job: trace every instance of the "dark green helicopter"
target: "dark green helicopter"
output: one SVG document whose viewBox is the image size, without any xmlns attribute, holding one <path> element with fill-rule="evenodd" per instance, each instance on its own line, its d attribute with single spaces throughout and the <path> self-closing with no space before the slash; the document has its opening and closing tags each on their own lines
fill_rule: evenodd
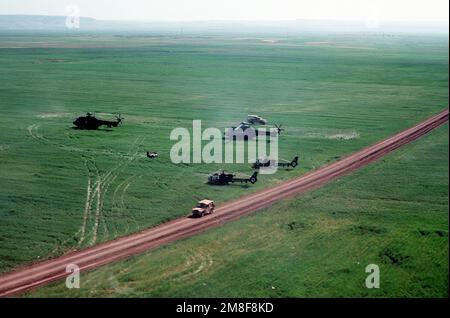
<svg viewBox="0 0 450 318">
<path fill-rule="evenodd" d="M 79 129 L 92 130 L 96 130 L 101 126 L 107 126 L 108 128 L 115 127 L 119 126 L 122 123 L 123 119 L 120 114 L 117 116 L 115 121 L 111 121 L 103 120 L 96 118 L 94 114 L 90 112 L 89 112 L 84 116 L 79 117 L 72 123 Z"/>
</svg>

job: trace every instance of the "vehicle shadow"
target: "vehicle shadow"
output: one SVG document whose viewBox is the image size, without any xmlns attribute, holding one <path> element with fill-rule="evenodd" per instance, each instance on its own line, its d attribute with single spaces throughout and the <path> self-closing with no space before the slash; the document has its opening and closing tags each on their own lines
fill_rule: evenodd
<svg viewBox="0 0 450 318">
<path fill-rule="evenodd" d="M 70 128 L 74 130 L 87 131 L 96 131 L 111 132 L 115 130 L 112 129 L 108 129 L 106 128 L 100 129 L 101 128 L 97 129 L 88 129 L 77 127 L 72 127 Z"/>
</svg>

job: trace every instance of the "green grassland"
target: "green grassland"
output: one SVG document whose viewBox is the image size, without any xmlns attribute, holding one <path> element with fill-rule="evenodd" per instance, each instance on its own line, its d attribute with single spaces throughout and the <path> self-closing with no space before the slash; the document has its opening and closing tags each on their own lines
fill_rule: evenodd
<svg viewBox="0 0 450 318">
<path fill-rule="evenodd" d="M 448 106 L 448 38 L 436 36 L 333 35 L 263 36 L 237 36 L 79 35 L 35 35 L 0 33 L 0 229 L 0 271 L 6 271 L 18 265 L 61 254 L 71 249 L 84 247 L 186 215 L 198 199 L 208 197 L 220 203 L 275 184 L 314 169 L 406 128 Z M 250 113 L 257 113 L 275 123 L 282 123 L 286 130 L 280 141 L 280 157 L 286 159 L 301 155 L 301 165 L 297 170 L 280 172 L 271 176 L 262 176 L 255 186 L 212 187 L 205 184 L 207 174 L 221 167 L 244 174 L 251 173 L 249 165 L 175 165 L 170 162 L 169 151 L 174 142 L 168 139 L 174 127 L 191 127 L 193 119 L 201 119 L 205 127 L 224 128 L 240 122 Z M 94 111 L 103 118 L 112 119 L 115 112 L 125 116 L 124 126 L 114 130 L 84 131 L 71 129 L 73 119 L 88 111 Z M 97 211 L 97 196 L 90 203 L 91 211 L 84 220 L 89 175 L 93 185 L 99 177 L 102 183 Z M 151 162 L 145 158 L 145 150 L 158 151 L 162 156 Z"/>
<path fill-rule="evenodd" d="M 448 215 L 448 124 L 417 141 L 391 154 L 379 161 L 320 189 L 276 204 L 272 207 L 208 232 L 158 249 L 140 256 L 81 275 L 81 289 L 68 290 L 63 282 L 56 283 L 27 295 L 35 297 L 448 297 L 448 270 L 449 266 Z M 367 289 L 364 283 L 367 276 L 365 269 L 368 264 L 377 264 L 380 269 L 380 289 Z"/>
</svg>

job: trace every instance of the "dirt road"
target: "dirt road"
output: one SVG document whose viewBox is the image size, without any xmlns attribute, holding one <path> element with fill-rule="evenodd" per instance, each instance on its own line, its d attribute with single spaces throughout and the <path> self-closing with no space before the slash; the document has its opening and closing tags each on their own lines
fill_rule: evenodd
<svg viewBox="0 0 450 318">
<path fill-rule="evenodd" d="M 135 255 L 174 241 L 193 235 L 211 228 L 219 226 L 228 221 L 236 219 L 255 211 L 269 206 L 276 201 L 319 187 L 337 178 L 374 161 L 405 144 L 409 143 L 448 121 L 449 113 L 447 109 L 442 112 L 417 125 L 383 141 L 355 153 L 341 160 L 302 176 L 268 189 L 263 190 L 219 206 L 213 215 L 199 219 L 181 218 L 147 230 L 82 250 L 70 253 L 60 257 L 39 263 L 6 274 L 0 277 L 0 297 L 10 296 L 48 283 L 66 277 L 66 265 L 75 264 L 83 271 L 91 269 Z"/>
</svg>

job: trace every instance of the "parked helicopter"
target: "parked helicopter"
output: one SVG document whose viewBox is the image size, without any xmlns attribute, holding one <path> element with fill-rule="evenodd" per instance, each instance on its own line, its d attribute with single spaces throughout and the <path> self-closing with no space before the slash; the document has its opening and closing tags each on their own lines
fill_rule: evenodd
<svg viewBox="0 0 450 318">
<path fill-rule="evenodd" d="M 241 139 L 248 140 L 256 137 L 264 135 L 267 137 L 278 137 L 284 130 L 281 125 L 275 125 L 276 130 L 268 128 L 264 132 L 256 128 L 252 127 L 252 124 L 245 122 L 241 122 L 239 126 L 230 128 L 225 131 L 224 135 L 225 139 L 234 139 L 232 140 Z"/>
<path fill-rule="evenodd" d="M 227 185 L 230 183 L 240 182 L 241 183 L 246 183 L 251 182 L 249 183 L 255 184 L 257 181 L 257 176 L 258 172 L 254 172 L 252 176 L 243 178 L 241 177 L 237 177 L 234 174 L 221 170 L 218 171 L 208 176 L 208 184 L 217 185 Z"/>
<path fill-rule="evenodd" d="M 94 114 L 90 112 L 88 112 L 85 116 L 81 116 L 76 119 L 73 123 L 76 127 L 80 129 L 91 130 L 96 130 L 101 126 L 107 126 L 108 128 L 115 127 L 120 126 L 118 125 L 122 123 L 123 119 L 120 114 L 117 116 L 115 121 L 111 121 L 103 120 L 96 118 Z"/>
<path fill-rule="evenodd" d="M 248 115 L 247 118 L 247 122 L 252 125 L 265 125 L 267 124 L 267 120 L 258 115 Z"/>
<path fill-rule="evenodd" d="M 280 168 L 295 168 L 298 166 L 298 162 L 299 158 L 297 155 L 292 161 L 281 161 L 281 162 L 274 160 L 269 159 L 271 158 L 263 158 L 257 159 L 255 163 L 252 166 L 253 169 L 267 168 L 276 166 Z"/>
</svg>

